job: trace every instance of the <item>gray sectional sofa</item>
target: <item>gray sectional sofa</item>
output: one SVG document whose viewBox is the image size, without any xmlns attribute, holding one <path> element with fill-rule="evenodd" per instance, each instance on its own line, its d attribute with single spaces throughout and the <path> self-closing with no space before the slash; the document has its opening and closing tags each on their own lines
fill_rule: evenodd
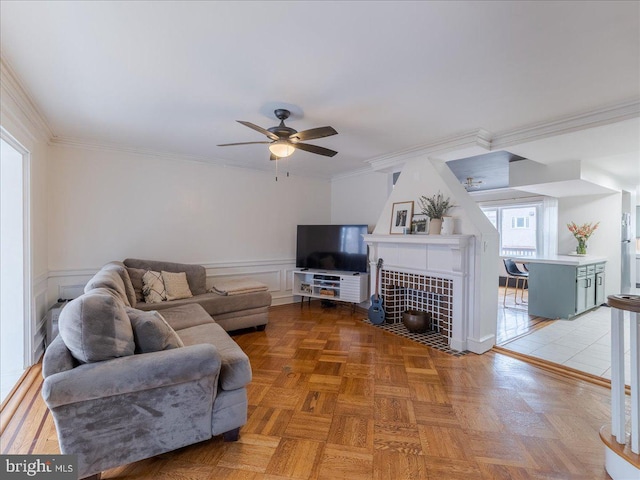
<svg viewBox="0 0 640 480">
<path fill-rule="evenodd" d="M 226 302 L 202 291 L 204 277 L 200 269 L 193 269 L 202 278 L 196 279 L 194 273 L 187 275 L 194 294 L 200 301 L 176 302 L 153 311 L 137 301 L 126 264 L 112 262 L 103 267 L 86 285 L 84 294 L 66 305 L 59 316 L 59 334 L 46 350 L 43 363 L 43 397 L 53 416 L 62 453 L 78 455 L 78 478 L 100 475 L 102 471 L 176 449 L 220 435 L 227 440 L 237 439 L 239 429 L 247 420 L 247 385 L 251 380 L 251 367 L 246 355 L 211 314 L 227 314 L 227 328 L 233 319 L 241 319 L 235 298 Z M 261 316 L 260 307 L 249 308 L 248 318 L 254 321 Z M 134 261 L 128 262 L 133 265 L 150 265 Z M 164 264 L 163 268 L 171 268 L 171 264 Z"/>
<path fill-rule="evenodd" d="M 207 291 L 206 280 L 206 269 L 200 265 L 196 265 L 129 258 L 124 260 L 135 294 L 135 303 L 134 307 L 143 310 L 161 310 L 176 306 L 195 302 L 201 305 L 215 320 L 220 325 L 227 331 L 255 327 L 261 329 L 265 327 L 268 322 L 268 310 L 272 300 L 270 293 L 266 291 L 247 293 L 240 295 L 222 295 Z M 187 278 L 193 297 L 184 299 L 167 301 L 159 303 L 148 304 L 144 302 L 140 273 L 148 270 L 174 272 L 186 272 Z"/>
</svg>

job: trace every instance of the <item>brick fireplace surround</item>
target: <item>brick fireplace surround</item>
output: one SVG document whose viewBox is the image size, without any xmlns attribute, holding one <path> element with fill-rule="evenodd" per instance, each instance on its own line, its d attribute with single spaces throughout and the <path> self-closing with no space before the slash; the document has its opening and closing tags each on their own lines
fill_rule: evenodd
<svg viewBox="0 0 640 480">
<path fill-rule="evenodd" d="M 402 313 L 407 310 L 416 310 L 430 313 L 432 317 L 431 329 L 448 338 L 451 338 L 452 328 L 453 282 L 449 279 L 404 272 L 382 269 L 381 278 L 381 291 L 387 323 L 400 323 L 402 319 Z"/>
</svg>

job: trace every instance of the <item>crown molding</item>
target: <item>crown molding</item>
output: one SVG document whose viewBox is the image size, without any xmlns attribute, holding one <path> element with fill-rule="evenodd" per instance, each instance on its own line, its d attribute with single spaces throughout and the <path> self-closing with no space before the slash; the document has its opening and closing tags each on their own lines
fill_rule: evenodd
<svg viewBox="0 0 640 480">
<path fill-rule="evenodd" d="M 563 117 L 555 120 L 532 125 L 519 129 L 502 132 L 495 134 L 491 143 L 491 150 L 499 150 L 511 146 L 591 128 L 607 125 L 635 118 L 640 116 L 640 100 L 631 101 L 585 112 L 580 114 Z"/>
<path fill-rule="evenodd" d="M 331 176 L 331 181 L 334 181 L 351 178 L 371 173 L 382 173 L 371 168 L 371 166 L 367 166 L 362 168 L 352 170 L 342 173 Z"/>
<path fill-rule="evenodd" d="M 186 154 L 177 154 L 112 143 L 97 140 L 82 138 L 59 136 L 49 138 L 48 144 L 53 147 L 67 147 L 92 150 L 134 154 L 138 155 L 158 157 L 169 160 L 178 161 L 185 161 L 227 166 L 222 162 L 216 159 Z"/>
<path fill-rule="evenodd" d="M 440 139 L 430 143 L 413 147 L 370 159 L 366 161 L 374 171 L 387 170 L 405 163 L 409 160 L 421 156 L 428 156 L 437 153 L 452 152 L 460 149 L 477 146 L 490 151 L 500 150 L 511 146 L 551 137 L 628 120 L 634 118 L 640 117 L 640 100 L 633 100 L 561 118 L 495 134 L 483 129 L 464 133 L 456 136 Z M 345 178 L 371 171 L 367 169 L 360 169 L 338 175 L 331 178 Z"/>
<path fill-rule="evenodd" d="M 12 99 L 12 105 L 8 102 L 2 100 L 2 109 L 4 113 L 10 115 L 14 121 L 18 122 L 29 135 L 34 139 L 44 141 L 48 141 L 54 134 L 45 117 L 39 109 L 17 75 L 0 53 L 0 85 L 3 97 Z"/>
<path fill-rule="evenodd" d="M 153 157 L 173 161 L 197 163 L 224 168 L 230 168 L 262 173 L 271 174 L 274 172 L 271 162 L 261 168 L 230 164 L 222 160 L 212 157 L 197 156 L 193 155 L 172 153 L 106 142 L 98 140 L 59 136 L 49 139 L 48 144 L 53 147 L 65 147 L 98 151 L 104 151 Z M 331 180 L 331 176 L 316 174 L 306 174 L 302 175 L 290 175 L 327 181 Z"/>
<path fill-rule="evenodd" d="M 492 138 L 490 133 L 483 129 L 476 130 L 449 137 L 443 138 L 430 143 L 417 146 L 389 154 L 373 158 L 367 161 L 375 171 L 387 169 L 406 162 L 417 157 L 478 146 L 490 151 Z"/>
</svg>

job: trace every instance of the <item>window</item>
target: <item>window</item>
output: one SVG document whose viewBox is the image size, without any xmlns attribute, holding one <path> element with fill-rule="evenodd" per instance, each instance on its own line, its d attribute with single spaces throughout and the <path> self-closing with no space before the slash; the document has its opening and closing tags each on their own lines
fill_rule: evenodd
<svg viewBox="0 0 640 480">
<path fill-rule="evenodd" d="M 530 203 L 506 204 L 491 206 L 481 206 L 482 210 L 500 234 L 500 255 L 505 256 L 514 256 L 523 257 L 541 254 L 541 242 L 540 235 L 542 231 L 541 222 L 542 202 L 532 202 Z"/>
<path fill-rule="evenodd" d="M 512 224 L 511 228 L 514 229 L 518 229 L 529 228 L 529 217 L 512 217 Z"/>
</svg>

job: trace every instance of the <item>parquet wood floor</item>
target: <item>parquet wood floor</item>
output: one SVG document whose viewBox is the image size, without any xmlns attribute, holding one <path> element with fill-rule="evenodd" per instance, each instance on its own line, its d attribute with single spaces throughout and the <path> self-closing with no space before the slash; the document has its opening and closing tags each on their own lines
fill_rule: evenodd
<svg viewBox="0 0 640 480">
<path fill-rule="evenodd" d="M 103 473 L 103 479 L 203 480 L 226 479 L 380 479 L 609 479 L 604 469 L 604 452 L 598 429 L 609 421 L 609 389 L 542 370 L 516 359 L 493 352 L 456 358 L 388 333 L 360 321 L 364 314 L 345 308 L 323 309 L 314 301 L 300 309 L 300 304 L 272 307 L 267 331 L 245 333 L 234 337 L 251 359 L 254 376 L 249 388 L 249 417 L 238 442 L 228 444 L 217 438 Z M 41 381 L 35 381 L 2 435 L 2 453 L 56 453 L 58 448 L 53 423 L 40 396 Z"/>
</svg>

